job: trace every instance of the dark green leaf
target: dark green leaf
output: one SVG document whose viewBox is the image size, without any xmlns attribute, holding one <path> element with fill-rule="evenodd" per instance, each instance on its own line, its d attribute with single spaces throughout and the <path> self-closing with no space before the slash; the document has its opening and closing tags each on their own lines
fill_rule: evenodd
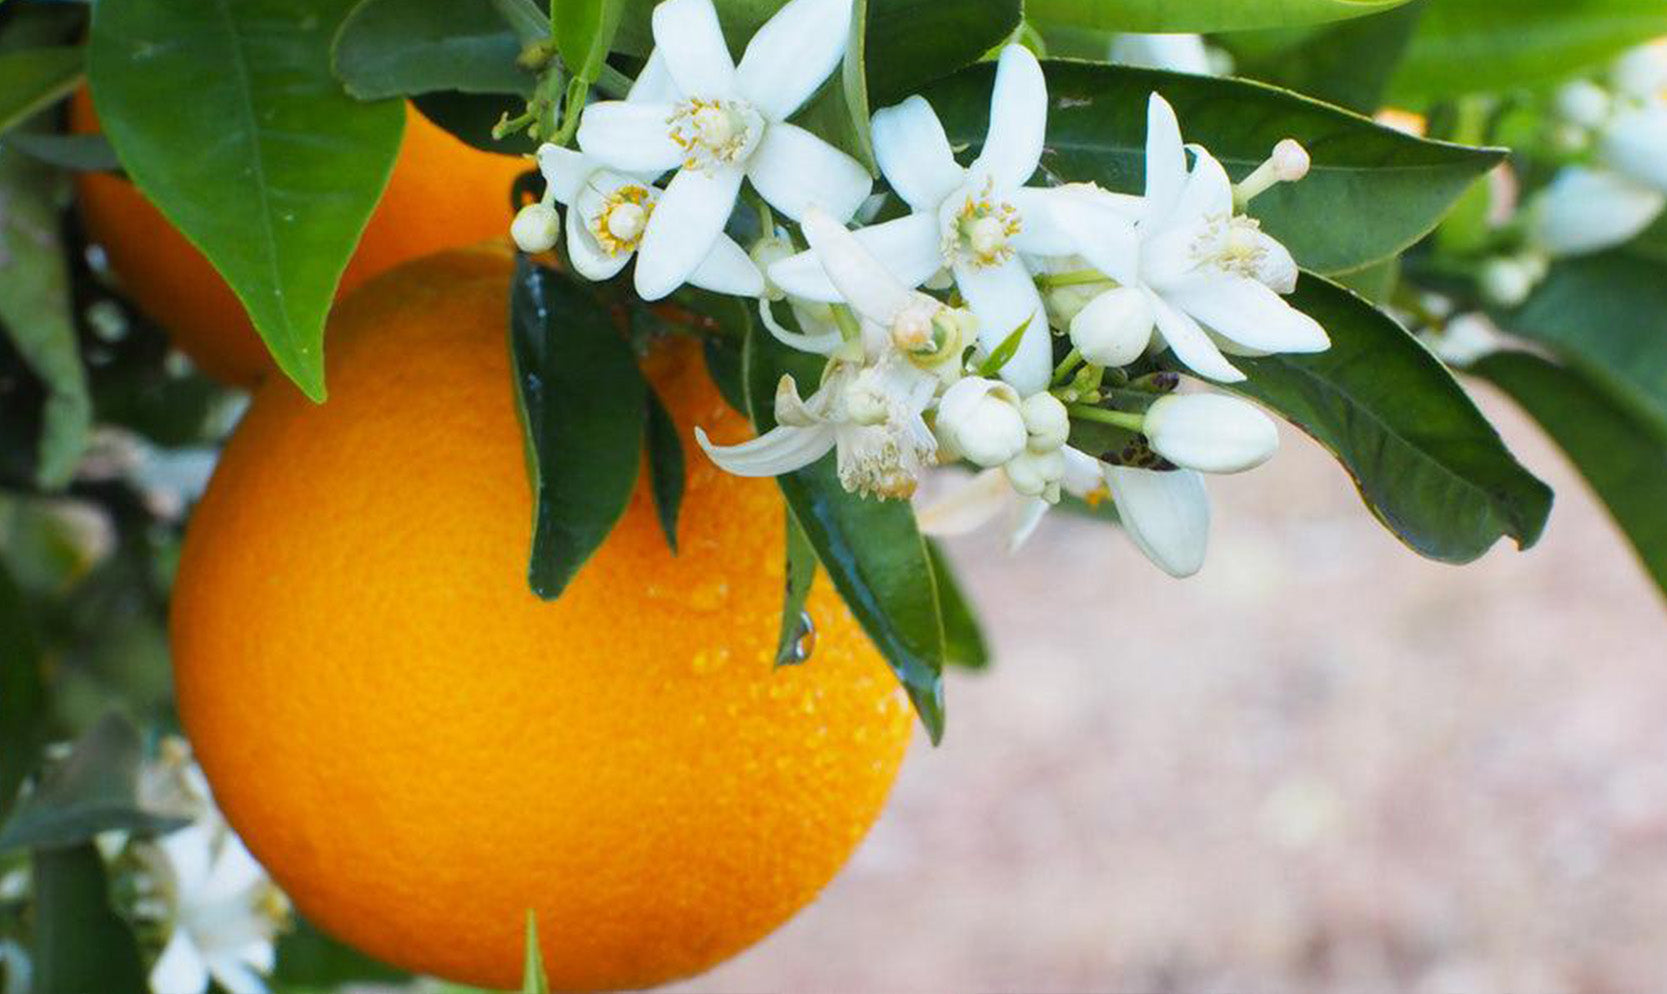
<svg viewBox="0 0 1667 994">
<path fill-rule="evenodd" d="M 0 54 L 0 134 L 71 93 L 80 82 L 82 75 L 82 50 L 78 47 L 63 46 L 59 47 L 33 48 Z"/>
<path fill-rule="evenodd" d="M 394 983 L 409 979 L 409 974 L 375 960 L 329 937 L 303 919 L 298 919 L 292 928 L 279 939 L 276 949 L 276 962 L 273 977 L 285 990 L 295 987 L 313 987 L 334 990 L 340 985 L 354 983 Z"/>
<path fill-rule="evenodd" d="M 567 276 L 519 257 L 511 299 L 511 350 L 527 458 L 536 504 L 529 581 L 535 594 L 554 600 L 603 541 L 627 507 L 638 476 L 648 390 L 628 344 L 613 325 L 610 313 L 589 287 L 576 284 Z"/>
<path fill-rule="evenodd" d="M 498 94 L 470 94 L 454 91 L 444 91 L 419 95 L 411 101 L 426 118 L 470 146 L 483 151 L 504 155 L 523 155 L 534 151 L 535 145 L 524 131 L 501 138 L 494 137 L 493 128 L 506 112 L 513 116 L 525 110 L 525 101 L 517 96 Z"/>
<path fill-rule="evenodd" d="M 1401 261 L 1399 257 L 1392 258 L 1365 268 L 1337 276 L 1337 282 L 1375 304 L 1381 305 L 1387 302 L 1400 284 L 1401 270 Z"/>
<path fill-rule="evenodd" d="M 1288 92 L 1252 82 L 1058 61 L 1046 64 L 1051 102 L 1044 169 L 1065 180 L 1098 182 L 1114 190 L 1139 193 L 1143 186 L 1147 104 L 1150 93 L 1159 92 L 1176 107 L 1186 139 L 1207 146 L 1237 180 L 1256 168 L 1282 138 L 1296 137 L 1312 152 L 1313 168 L 1300 183 L 1282 184 L 1256 198 L 1249 211 L 1309 269 L 1327 273 L 1344 273 L 1392 257 L 1427 234 L 1473 181 L 1501 161 L 1504 152 L 1425 141 Z M 976 145 L 984 141 L 993 68 L 980 64 L 930 89 L 926 95 L 943 119 L 951 141 Z"/>
<path fill-rule="evenodd" d="M 89 842 L 65 849 L 35 851 L 33 857 L 34 934 L 31 955 L 34 994 L 144 994 L 148 987 L 133 931 L 111 908 L 105 869 L 97 848 Z"/>
<path fill-rule="evenodd" d="M 685 483 L 685 456 L 675 423 L 652 389 L 645 392 L 647 404 L 645 445 L 648 456 L 652 493 L 658 517 L 669 546 L 675 556 L 678 548 L 678 521 Z"/>
<path fill-rule="evenodd" d="M 4 566 L 0 563 L 0 659 L 5 661 L 0 667 L 0 825 L 9 817 L 20 786 L 39 761 L 48 715 L 43 669 L 44 660 L 29 611 L 22 594 Z"/>
<path fill-rule="evenodd" d="M 1567 360 L 1582 367 L 1611 396 L 1667 433 L 1667 263 L 1617 252 L 1561 262 L 1523 308 L 1502 318 L 1511 331 L 1551 347 Z"/>
<path fill-rule="evenodd" d="M 1425 4 L 1419 0 L 1375 16 L 1345 21 L 1307 34 L 1300 43 L 1281 50 L 1265 60 L 1242 60 L 1236 70 L 1240 75 L 1251 76 L 1369 116 L 1383 105 L 1385 93 L 1411 40 Z"/>
<path fill-rule="evenodd" d="M 864 69 L 864 31 L 869 0 L 854 0 L 850 37 L 837 83 L 824 87 L 820 95 L 812 100 L 798 116 L 799 123 L 854 157 L 873 173 L 877 173 L 869 125 L 870 117 L 868 87 Z"/>
<path fill-rule="evenodd" d="M 791 513 L 786 518 L 785 569 L 785 594 L 775 662 L 777 666 L 802 664 L 809 658 L 810 652 L 805 640 L 814 639 L 815 633 L 804 607 L 814 581 L 818 564 L 815 547 Z"/>
<path fill-rule="evenodd" d="M 545 41 L 550 37 L 552 29 L 550 20 L 545 10 L 534 0 L 491 0 L 505 24 L 509 25 L 523 44 Z"/>
<path fill-rule="evenodd" d="M 1667 5 L 1651 0 L 1434 0 L 1422 20 L 1393 86 L 1398 100 L 1432 99 L 1476 92 L 1504 90 L 1526 84 L 1555 81 L 1581 69 L 1597 67 L 1624 50 L 1667 32 Z"/>
<path fill-rule="evenodd" d="M 742 377 L 742 349 L 731 340 L 708 335 L 703 342 L 703 351 L 708 373 L 727 403 L 738 412 L 745 414 L 750 410 Z"/>
<path fill-rule="evenodd" d="M 398 102 L 360 103 L 345 94 L 329 70 L 329 41 L 347 9 L 347 0 L 217 0 L 195 4 L 170 0 L 110 0 L 96 4 L 89 48 L 89 79 L 103 129 L 129 176 L 146 196 L 206 255 L 239 296 L 279 367 L 314 400 L 324 399 L 323 327 L 341 275 L 386 182 L 400 144 L 404 112 Z"/>
<path fill-rule="evenodd" d="M 143 833 L 164 832 L 185 824 L 189 820 L 140 808 L 136 794 L 142 751 L 138 734 L 127 720 L 112 712 L 93 725 L 78 741 L 70 757 L 48 771 L 34 791 L 26 796 L 0 831 L 0 852 L 21 847 L 60 848 L 87 842 L 100 832 L 117 829 Z"/>
<path fill-rule="evenodd" d="M 56 197 L 59 191 L 54 170 L 10 148 L 0 148 L 0 320 L 21 356 L 48 389 L 35 480 L 43 488 L 54 489 L 67 485 L 85 448 L 91 430 L 91 406 L 74 326 L 65 251 L 59 234 L 60 210 Z"/>
<path fill-rule="evenodd" d="M 18 130 L 7 135 L 4 144 L 47 164 L 74 171 L 92 172 L 115 171 L 121 167 L 113 149 L 102 134 L 54 134 Z"/>
<path fill-rule="evenodd" d="M 561 0 L 551 5 L 552 28 L 563 61 L 574 76 L 588 83 L 596 81 L 602 65 L 611 48 L 623 9 L 625 0 Z"/>
<path fill-rule="evenodd" d="M 791 513 L 810 541 L 831 580 L 901 682 L 934 743 L 941 739 L 944 725 L 942 676 L 943 628 L 926 547 L 908 502 L 866 499 L 843 490 L 832 456 L 803 469 L 777 478 Z M 780 376 L 791 373 L 801 383 L 817 383 L 820 360 L 788 349 L 750 324 L 743 353 L 743 373 L 752 421 L 761 434 L 773 426 L 773 399 Z"/>
<path fill-rule="evenodd" d="M 1123 31 L 1163 33 L 1196 32 L 1201 33 L 1290 26 L 1326 22 L 1387 11 L 1408 0 L 1027 0 L 1026 17 L 1042 25 L 1056 24 Z"/>
<path fill-rule="evenodd" d="M 1560 367 L 1526 352 L 1500 352 L 1479 360 L 1468 370 L 1505 390 L 1552 436 L 1606 504 L 1657 585 L 1667 594 L 1667 434 L 1636 417 L 1630 406 L 1615 401 L 1601 383 L 1587 379 L 1579 371 Z"/>
<path fill-rule="evenodd" d="M 360 0 L 335 34 L 332 57 L 334 71 L 354 97 L 365 100 L 449 90 L 473 93 L 528 94 L 535 78 L 516 64 L 522 44 L 489 0 Z"/>
<path fill-rule="evenodd" d="M 994 377 L 1014 356 L 1021 341 L 1033 318 L 1028 318 L 1024 322 L 1005 337 L 977 369 L 977 376 Z"/>
<path fill-rule="evenodd" d="M 953 567 L 939 543 L 929 539 L 927 545 L 940 603 L 945 633 L 945 661 L 949 664 L 969 669 L 980 670 L 989 667 L 990 656 L 983 632 L 971 604 L 961 589 Z"/>
<path fill-rule="evenodd" d="M 1318 320 L 1331 335 L 1332 347 L 1323 354 L 1234 359 L 1250 379 L 1229 387 L 1278 411 L 1332 452 L 1350 474 L 1371 511 L 1409 547 L 1432 559 L 1463 564 L 1479 557 L 1501 537 L 1510 536 L 1524 549 L 1538 540 L 1551 506 L 1552 492 L 1513 458 L 1496 432 L 1442 364 L 1398 324 L 1350 292 L 1307 275 L 1289 302 Z"/>
</svg>

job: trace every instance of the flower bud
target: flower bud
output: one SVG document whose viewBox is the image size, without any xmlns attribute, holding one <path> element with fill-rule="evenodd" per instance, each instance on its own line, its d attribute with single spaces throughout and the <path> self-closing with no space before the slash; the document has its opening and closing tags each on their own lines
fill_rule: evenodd
<svg viewBox="0 0 1667 994">
<path fill-rule="evenodd" d="M 547 204 L 533 203 L 521 208 L 514 217 L 511 227 L 511 235 L 518 248 L 525 253 L 534 254 L 550 250 L 557 242 L 560 230 L 560 219 L 556 210 Z"/>
<path fill-rule="evenodd" d="M 1585 128 L 1596 129 L 1607 119 L 1613 106 L 1613 100 L 1608 90 L 1589 80 L 1577 80 L 1562 87 L 1556 95 L 1556 110 L 1565 120 Z"/>
<path fill-rule="evenodd" d="M 1070 337 L 1073 345 L 1088 362 L 1104 367 L 1122 367 L 1134 361 L 1144 352 L 1150 343 L 1155 321 L 1152 307 L 1140 290 L 1127 287 L 1118 287 L 1101 293 L 1075 316 L 1070 325 Z"/>
<path fill-rule="evenodd" d="M 1311 167 L 1311 155 L 1300 142 L 1292 138 L 1287 138 L 1280 141 L 1275 147 L 1270 161 L 1273 163 L 1276 177 L 1280 182 L 1294 182 L 1303 179 L 1308 173 Z"/>
<path fill-rule="evenodd" d="M 1057 500 L 1061 483 L 1066 473 L 1066 461 L 1061 451 L 1057 448 L 1044 453 L 1028 451 L 1021 452 L 1006 464 L 1005 472 L 1014 490 L 1026 497 L 1046 497 L 1052 500 Z"/>
<path fill-rule="evenodd" d="M 1026 449 L 1029 437 L 1021 411 L 1021 401 L 1016 391 L 1006 383 L 978 377 L 965 377 L 947 390 L 938 405 L 936 428 L 941 440 L 952 449 L 974 463 L 987 468 L 1002 466 Z"/>
<path fill-rule="evenodd" d="M 1510 257 L 1496 257 L 1483 265 L 1480 275 L 1480 287 L 1483 297 L 1490 303 L 1501 307 L 1516 308 L 1527 300 L 1537 281 L 1529 265 L 1520 260 Z"/>
<path fill-rule="evenodd" d="M 1220 394 L 1204 393 L 1166 396 L 1156 401 L 1147 411 L 1143 431 L 1153 451 L 1177 465 L 1211 473 L 1237 473 L 1256 467 L 1269 459 L 1278 448 L 1278 432 L 1272 420 L 1248 402 Z"/>
<path fill-rule="evenodd" d="M 1624 112 L 1616 117 L 1601 137 L 1599 154 L 1602 160 L 1613 169 L 1645 185 L 1662 192 L 1667 192 L 1667 102 Z"/>
<path fill-rule="evenodd" d="M 1105 477 L 1125 532 L 1143 554 L 1163 571 L 1176 578 L 1190 577 L 1201 569 L 1206 555 L 1211 511 L 1201 475 L 1189 470 L 1161 472 L 1129 467 L 1107 466 Z"/>
<path fill-rule="evenodd" d="M 1611 81 L 1618 91 L 1636 98 L 1648 100 L 1660 97 L 1667 88 L 1667 44 L 1659 40 L 1630 50 L 1616 62 L 1611 72 Z"/>
<path fill-rule="evenodd" d="M 1031 452 L 1041 453 L 1056 451 L 1066 443 L 1070 430 L 1069 416 L 1064 404 L 1050 393 L 1039 392 L 1024 400 L 1020 409 L 1029 437 L 1028 447 Z"/>
<path fill-rule="evenodd" d="M 1529 238 L 1535 245 L 1554 256 L 1570 256 L 1594 252 L 1625 243 L 1647 228 L 1667 204 L 1667 195 L 1609 171 L 1570 167 L 1559 174 L 1553 184 L 1537 196 L 1530 209 Z"/>
</svg>

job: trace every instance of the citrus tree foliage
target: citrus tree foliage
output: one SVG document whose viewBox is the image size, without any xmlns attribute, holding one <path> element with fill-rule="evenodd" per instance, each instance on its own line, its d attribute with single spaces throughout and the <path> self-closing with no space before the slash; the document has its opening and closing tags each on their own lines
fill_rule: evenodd
<svg viewBox="0 0 1667 994">
<path fill-rule="evenodd" d="M 1502 539 L 1532 547 L 1553 507 L 1551 491 L 1513 457 L 1462 385 L 1472 375 L 1513 396 L 1588 477 L 1652 577 L 1667 589 L 1667 96 L 1667 52 L 1640 46 L 1667 32 L 1667 7 L 1649 0 L 854 0 L 813 39 L 782 39 L 786 0 L 713 0 L 727 54 L 772 49 L 784 74 L 816 44 L 834 58 L 804 100 L 771 109 L 779 79 L 737 77 L 762 118 L 709 116 L 687 103 L 686 158 L 637 164 L 603 133 L 636 100 L 692 78 L 658 64 L 654 0 L 100 0 L 95 4 L 8 0 L 0 20 L 0 885 L 0 941 L 0 976 L 43 992 L 143 990 L 160 938 L 115 904 L 100 833 L 165 838 L 190 818 L 142 797 L 137 769 L 173 719 L 163 619 L 183 515 L 242 401 L 169 354 L 166 332 L 130 306 L 83 236 L 69 190 L 78 171 L 121 173 L 205 256 L 240 300 L 278 370 L 315 402 L 328 403 L 325 328 L 339 283 L 400 151 L 406 103 L 471 146 L 526 161 L 514 238 L 525 248 L 504 314 L 536 515 L 526 581 L 536 596 L 555 599 L 605 540 L 643 477 L 674 551 L 689 460 L 776 476 L 789 510 L 778 665 L 802 665 L 802 607 L 813 576 L 824 572 L 882 652 L 935 742 L 945 731 L 944 667 L 990 664 L 975 612 L 931 537 L 1008 508 L 1016 545 L 1056 502 L 1095 512 L 1173 574 L 1197 570 L 1208 525 L 1201 472 L 1238 471 L 1260 462 L 1271 425 L 1241 397 L 1286 420 L 1339 459 L 1370 513 L 1416 554 L 1450 563 L 1472 562 Z M 846 170 L 851 203 L 811 203 L 754 157 L 708 219 L 727 270 L 671 267 L 678 233 L 651 210 L 584 216 L 584 189 L 558 189 L 580 150 L 625 176 L 608 193 L 726 163 L 760 127 Z M 635 361 L 663 335 L 700 336 L 711 376 L 763 437 L 813 453 L 798 461 L 681 438 Z M 861 343 L 877 327 L 922 376 L 920 459 L 866 464 L 847 399 L 882 365 Z M 1224 195 L 1197 219 L 1216 246 L 1240 306 L 1213 307 L 1147 267 L 1162 252 L 1160 200 L 1193 181 L 1202 199 L 1217 163 Z M 301 925 L 278 940 L 274 984 L 302 991 L 399 976 Z M 944 223 L 897 159 L 940 125 L 949 176 L 989 176 L 987 197 Z M 906 499 L 928 464 L 959 461 L 983 471 L 967 504 L 919 509 Z M 1000 300 L 948 246 L 958 238 L 990 265 L 1025 258 L 1018 295 Z M 907 279 L 881 248 L 921 234 L 948 254 Z M 88 88 L 103 134 L 69 133 L 64 100 Z M 1067 250 L 1018 241 L 1047 215 L 1071 241 Z M 1158 140 L 1173 120 L 1191 151 L 1169 158 Z M 1005 451 L 989 424 L 1021 426 Z M 1036 127 L 1034 159 L 1012 151 Z M 544 989 L 535 955 L 526 989 Z M 1218 389 L 1173 392 L 1184 378 Z"/>
</svg>

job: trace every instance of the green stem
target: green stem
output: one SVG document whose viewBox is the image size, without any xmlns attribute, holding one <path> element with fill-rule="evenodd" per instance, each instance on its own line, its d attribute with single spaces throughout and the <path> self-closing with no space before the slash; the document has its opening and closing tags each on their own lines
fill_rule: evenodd
<svg viewBox="0 0 1667 994">
<path fill-rule="evenodd" d="M 1062 384 L 1070 373 L 1083 361 L 1079 350 L 1073 347 L 1068 354 L 1055 369 L 1051 382 L 1055 386 Z"/>
<path fill-rule="evenodd" d="M 860 342 L 862 334 L 860 324 L 850 310 L 843 305 L 833 305 L 830 310 L 835 323 L 838 327 L 845 342 Z"/>
<path fill-rule="evenodd" d="M 1143 415 L 1126 412 L 1115 411 L 1084 404 L 1074 404 L 1067 407 L 1068 412 L 1071 416 L 1085 420 L 1122 428 L 1138 433 L 1143 431 L 1145 419 Z"/>
<path fill-rule="evenodd" d="M 1048 289 L 1101 284 L 1115 284 L 1113 280 L 1096 270 L 1084 269 L 1064 273 L 1052 274 L 1042 274 L 1035 277 L 1035 281 L 1040 289 Z"/>
<path fill-rule="evenodd" d="M 568 83 L 561 114 L 561 127 L 550 140 L 561 146 L 568 146 L 576 132 L 589 90 L 589 84 L 575 76 Z"/>
</svg>

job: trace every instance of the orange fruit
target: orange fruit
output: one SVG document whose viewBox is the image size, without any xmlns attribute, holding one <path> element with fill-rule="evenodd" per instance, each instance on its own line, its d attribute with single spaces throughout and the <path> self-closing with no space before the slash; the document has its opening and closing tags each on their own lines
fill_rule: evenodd
<svg viewBox="0 0 1667 994">
<path fill-rule="evenodd" d="M 909 740 L 912 714 L 883 662 L 825 580 L 809 596 L 816 645 L 804 666 L 773 668 L 783 586 L 784 507 L 773 481 L 732 478 L 699 456 L 691 435 L 697 423 L 730 442 L 750 433 L 717 393 L 692 342 L 665 341 L 644 363 L 690 454 L 678 555 L 663 538 L 644 475 L 618 527 L 556 602 L 538 601 L 525 580 L 532 514 L 504 336 L 510 262 L 501 248 L 446 252 L 393 270 L 342 301 L 331 323 L 330 401 L 318 407 L 275 378 L 259 390 L 192 519 L 174 591 L 172 634 L 178 702 L 184 724 L 225 815 L 307 918 L 368 953 L 410 969 L 495 988 L 519 985 L 526 912 L 535 911 L 546 966 L 558 989 L 637 988 L 696 973 L 754 943 L 811 899 L 838 870 L 879 812 Z"/>
<path fill-rule="evenodd" d="M 138 306 L 168 331 L 173 343 L 209 375 L 231 385 L 252 387 L 273 365 L 239 300 L 207 260 L 125 177 L 86 171 L 77 177 L 80 207 L 88 239 L 103 246 L 112 269 Z M 452 137 L 409 104 L 402 147 L 389 183 L 341 280 L 341 294 L 400 263 L 441 250 L 502 236 L 511 220 L 509 189 L 516 176 L 532 167 L 529 160 L 479 151 Z M 80 134 L 99 129 L 89 93 L 83 88 L 71 102 L 70 124 Z"/>
</svg>

